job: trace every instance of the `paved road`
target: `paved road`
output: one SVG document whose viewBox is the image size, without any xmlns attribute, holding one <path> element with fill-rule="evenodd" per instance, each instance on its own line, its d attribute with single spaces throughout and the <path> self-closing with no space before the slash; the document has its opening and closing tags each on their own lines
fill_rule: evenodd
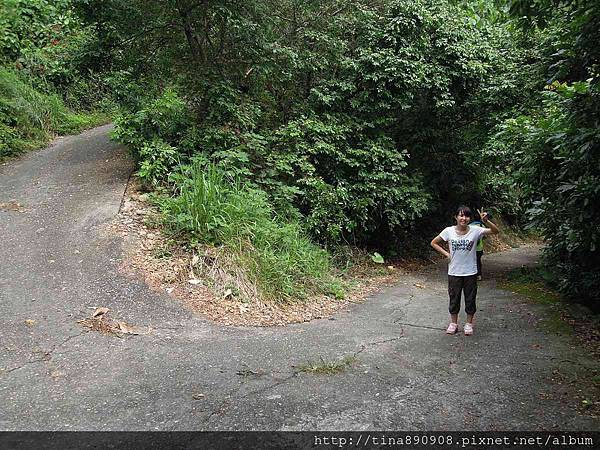
<svg viewBox="0 0 600 450">
<path fill-rule="evenodd" d="M 497 289 L 493 278 L 480 286 L 480 306 L 475 337 L 446 336 L 446 292 L 442 266 L 406 278 L 399 284 L 326 320 L 275 328 L 220 327 L 190 313 L 179 304 L 118 273 L 122 242 L 119 237 L 102 231 L 117 213 L 132 165 L 123 150 L 106 138 L 109 127 L 100 127 L 77 136 L 60 139 L 46 149 L 0 166 L 0 204 L 14 200 L 23 205 L 23 212 L 0 209 L 0 430 L 227 430 L 252 429 L 285 430 L 324 429 L 481 430 L 598 429 L 598 421 L 578 414 L 572 385 L 556 382 L 555 370 L 574 375 L 598 366 L 568 340 L 538 331 L 531 320 L 542 313 L 510 293 Z M 140 326 L 152 325 L 152 334 L 119 338 L 85 331 L 76 321 L 89 315 L 96 306 L 108 306 L 114 316 Z M 496 274 L 515 266 L 535 263 L 537 249 L 525 248 L 486 257 L 487 270 Z M 358 360 L 347 371 L 329 377 L 298 372 L 297 366 L 310 360 L 337 360 L 354 355 Z"/>
</svg>

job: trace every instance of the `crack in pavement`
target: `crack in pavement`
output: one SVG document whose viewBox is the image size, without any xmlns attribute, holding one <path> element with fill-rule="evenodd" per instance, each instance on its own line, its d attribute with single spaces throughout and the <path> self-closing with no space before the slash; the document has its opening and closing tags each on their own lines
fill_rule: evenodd
<svg viewBox="0 0 600 450">
<path fill-rule="evenodd" d="M 177 420 L 173 419 L 173 424 L 170 430 L 171 431 L 175 431 L 175 428 L 179 423 L 183 417 L 191 412 L 186 410 L 187 411 L 183 411 L 177 416 Z M 186 385 L 189 385 L 190 382 L 193 376 L 194 377 L 195 376 L 195 372 L 189 375 L 187 380 Z M 194 407 L 190 409 L 193 411 Z"/>
<path fill-rule="evenodd" d="M 280 386 L 288 382 L 300 374 L 302 370 L 293 370 L 290 375 L 270 385 L 247 393 L 239 397 L 241 399 L 261 394 Z M 399 340 L 404 337 L 404 331 L 402 328 L 401 331 L 400 336 L 365 344 L 361 344 L 361 348 L 351 355 L 355 357 L 369 348 L 383 344 Z M 218 409 L 210 414 L 206 421 L 207 422 L 215 415 L 221 411 L 227 403 L 231 401 L 231 397 L 235 392 L 240 390 L 245 383 L 245 380 L 240 383 L 238 387 L 230 392 L 227 397 L 221 404 Z M 282 373 L 273 371 L 270 373 Z"/>
<path fill-rule="evenodd" d="M 239 399 L 244 399 L 249 397 L 259 395 L 276 388 L 290 381 L 298 376 L 301 372 L 301 370 L 293 370 L 290 375 L 277 381 L 274 383 L 264 387 L 246 393 L 236 398 Z M 246 379 L 243 379 L 238 386 L 229 392 L 226 397 L 214 411 L 212 411 L 204 421 L 205 424 L 209 422 L 215 415 L 222 413 L 225 407 L 232 402 L 232 398 L 246 383 Z M 356 357 L 361 353 L 370 348 L 387 343 L 396 341 L 402 339 L 404 336 L 404 330 L 401 328 L 400 336 L 378 341 L 362 344 L 360 349 L 353 353 L 352 357 Z M 282 372 L 271 371 L 271 374 Z"/>
<path fill-rule="evenodd" d="M 14 367 L 9 369 L 4 369 L 0 370 L 0 374 L 5 373 L 10 373 L 23 368 L 31 364 L 42 362 L 48 362 L 52 359 L 53 353 L 59 348 L 65 344 L 72 339 L 80 336 L 87 332 L 84 330 L 78 334 L 70 335 L 59 344 L 55 344 L 50 350 L 46 351 L 42 350 L 36 351 L 32 351 L 33 354 L 42 354 L 41 358 L 28 361 L 19 366 Z"/>
<path fill-rule="evenodd" d="M 277 387 L 283 385 L 300 374 L 302 372 L 299 370 L 294 370 L 289 376 L 279 380 L 273 384 L 257 390 L 249 392 L 240 398 L 244 398 L 248 396 L 253 395 L 260 394 Z"/>
<path fill-rule="evenodd" d="M 400 325 L 412 327 L 433 330 L 445 331 L 445 328 L 426 326 L 427 325 L 418 325 L 407 323 L 400 322 L 394 319 L 394 323 Z"/>
<path fill-rule="evenodd" d="M 242 376 L 238 386 L 232 389 L 228 392 L 220 403 L 214 410 L 210 412 L 203 422 L 205 424 L 209 422 L 213 416 L 224 412 L 225 407 L 234 400 L 233 396 L 242 389 L 243 386 L 250 380 L 255 380 L 267 374 L 267 373 L 249 371 L 253 374 L 258 374 L 259 376 L 255 378 L 243 375 L 240 375 L 240 370 L 238 369 L 235 375 Z M 274 384 L 258 390 L 249 392 L 236 398 L 242 399 L 255 394 L 259 394 L 284 383 L 298 374 L 298 371 L 294 371 L 291 377 L 288 377 L 275 383 Z M 171 431 L 173 431 L 182 418 L 189 412 L 182 412 L 174 422 Z M 230 372 L 227 370 L 220 370 L 221 373 Z M 271 374 L 276 373 L 281 373 L 283 372 L 272 371 Z"/>
<path fill-rule="evenodd" d="M 361 346 L 360 350 L 356 351 L 353 355 L 355 357 L 367 349 L 372 347 L 390 342 L 396 341 L 402 339 L 404 336 L 404 331 L 405 330 L 401 329 L 400 334 L 400 336 L 370 343 L 365 344 L 361 344 Z"/>
<path fill-rule="evenodd" d="M 224 398 L 215 409 L 211 411 L 203 421 L 206 425 L 215 415 L 223 413 L 227 405 L 231 403 L 234 399 L 235 394 L 239 392 L 248 381 L 255 378 L 243 377 L 237 386 L 229 391 Z M 279 380 L 272 384 L 253 391 L 250 391 L 236 398 L 237 399 L 243 399 L 251 396 L 258 395 L 282 385 L 286 383 L 299 374 L 300 370 L 295 370 L 288 376 Z M 275 371 L 271 371 L 271 374 L 280 373 L 285 373 L 287 372 Z M 184 417 L 182 413 L 179 418 Z M 174 423 L 172 431 L 176 425 Z M 236 373 L 239 375 L 239 369 Z"/>
<path fill-rule="evenodd" d="M 35 363 L 48 361 L 48 360 L 45 355 L 42 358 L 28 361 L 19 366 L 8 369 L 2 369 L 0 370 L 0 374 L 5 374 L 10 373 L 14 371 L 19 370 L 23 368 L 28 365 Z"/>
<path fill-rule="evenodd" d="M 203 422 L 206 424 L 212 419 L 212 417 L 218 414 L 221 414 L 228 403 L 231 403 L 232 397 L 235 393 L 240 391 L 242 387 L 245 383 L 245 381 L 241 381 L 237 387 L 233 389 L 226 395 L 224 399 L 217 408 L 216 410 L 210 412 L 210 413 Z M 240 397 L 243 398 L 247 395 Z"/>
<path fill-rule="evenodd" d="M 90 331 L 88 330 L 84 330 L 79 333 L 74 335 L 70 335 L 59 344 L 54 346 L 48 353 L 50 353 L 50 354 L 56 350 L 57 348 L 61 347 L 74 338 L 79 337 L 88 332 Z"/>
</svg>

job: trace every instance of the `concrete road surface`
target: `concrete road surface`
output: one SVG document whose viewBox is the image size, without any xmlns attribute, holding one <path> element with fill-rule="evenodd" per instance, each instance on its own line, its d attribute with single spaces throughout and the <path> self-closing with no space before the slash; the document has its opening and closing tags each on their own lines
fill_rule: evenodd
<svg viewBox="0 0 600 450">
<path fill-rule="evenodd" d="M 120 237 L 103 231 L 119 210 L 127 180 L 133 168 L 123 148 L 108 140 L 109 125 L 55 141 L 51 146 L 0 166 L 0 247 L 0 430 L 517 430 L 598 430 L 598 420 L 577 413 L 576 386 L 556 377 L 558 372 L 572 378 L 598 368 L 598 364 L 569 339 L 539 331 L 533 322 L 545 313 L 512 293 L 496 288 L 496 276 L 511 268 L 535 263 L 539 250 L 530 246 L 484 257 L 489 278 L 480 284 L 475 336 L 444 335 L 447 318 L 446 279 L 442 265 L 404 278 L 399 284 L 323 320 L 274 328 L 221 327 L 193 314 L 172 299 L 118 273 L 122 243 Z M 153 327 L 149 335 L 118 337 L 88 331 L 76 322 L 90 315 L 96 306 L 110 307 L 112 316 L 142 327 Z M 351 355 L 357 360 L 342 373 L 327 376 L 299 372 L 299 366 L 310 361 L 337 361 Z"/>
</svg>

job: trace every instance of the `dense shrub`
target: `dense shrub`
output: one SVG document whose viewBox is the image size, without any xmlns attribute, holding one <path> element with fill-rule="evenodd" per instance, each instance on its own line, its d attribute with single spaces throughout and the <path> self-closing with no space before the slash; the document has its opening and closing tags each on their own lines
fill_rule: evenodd
<svg viewBox="0 0 600 450">
<path fill-rule="evenodd" d="M 169 111 L 158 114 L 162 106 L 147 103 L 118 121 L 118 137 L 139 155 L 142 147 L 154 160 L 146 165 L 154 166 L 160 152 L 148 150 L 167 143 L 182 157 L 200 155 L 263 189 L 282 217 L 301 217 L 306 228 L 321 243 L 338 244 L 345 242 L 390 249 L 416 230 L 428 236 L 421 219 L 435 228 L 446 222 L 445 212 L 472 195 L 477 187 L 474 171 L 465 164 L 465 140 L 459 136 L 480 112 L 468 103 L 487 76 L 504 63 L 506 56 L 494 47 L 501 41 L 486 28 L 472 24 L 466 11 L 445 2 L 417 0 L 409 2 L 392 1 L 371 7 L 355 1 L 335 13 L 328 6 L 304 5 L 307 14 L 316 14 L 310 24 L 291 29 L 291 24 L 275 15 L 265 21 L 251 12 L 263 4 L 257 1 L 246 9 L 207 7 L 203 10 L 183 11 L 190 21 L 200 24 L 206 14 L 224 31 L 228 22 L 221 22 L 225 9 L 233 23 L 245 23 L 257 31 L 251 37 L 234 27 L 230 30 L 241 41 L 230 41 L 224 34 L 212 37 L 229 50 L 219 57 L 227 61 L 226 65 L 202 59 L 203 52 L 211 53 L 215 47 L 196 48 L 196 43 L 189 41 L 188 67 L 171 67 L 178 101 L 169 90 L 156 102 L 170 104 Z M 155 55 L 159 71 L 187 46 L 182 34 L 165 35 Z M 149 23 L 163 23 L 166 12 L 155 10 L 162 2 L 153 1 L 148 9 L 139 13 Z M 292 13 L 286 1 L 279 6 L 282 15 Z M 152 31 L 142 39 L 147 43 L 153 39 Z M 231 62 L 238 53 L 237 66 Z M 168 120 L 174 130 L 166 130 Z M 157 172 L 167 176 L 169 169 Z"/>
<path fill-rule="evenodd" d="M 106 122 L 115 105 L 106 84 L 98 71 L 92 68 L 91 62 L 98 40 L 93 27 L 84 25 L 74 9 L 74 0 L 47 1 L 4 0 L 0 17 L 0 157 L 10 156 L 45 144 L 53 135 L 73 133 L 102 122 Z"/>
<path fill-rule="evenodd" d="M 228 176 L 216 166 L 196 161 L 183 169 L 186 175 L 179 178 L 175 197 L 161 199 L 162 208 L 166 215 L 167 226 L 177 234 L 185 233 L 192 242 L 225 246 L 235 257 L 244 274 L 257 287 L 260 298 L 278 301 L 289 301 L 321 293 L 340 296 L 342 291 L 338 282 L 331 278 L 329 257 L 326 252 L 311 242 L 301 229 L 298 223 L 281 221 L 277 218 L 264 193 Z"/>
<path fill-rule="evenodd" d="M 487 177 L 489 184 L 503 186 L 510 194 L 503 197 L 505 208 L 509 210 L 510 199 L 514 201 L 514 210 L 520 212 L 546 238 L 547 246 L 544 251 L 544 263 L 558 289 L 568 298 L 599 308 L 600 275 L 600 231 L 597 225 L 600 219 L 600 149 L 598 127 L 600 120 L 600 101 L 598 67 L 600 59 L 597 43 L 600 36 L 600 3 L 592 1 L 570 2 L 566 1 L 550 2 L 542 0 L 533 4 L 519 1 L 513 2 L 512 9 L 526 29 L 526 33 L 535 40 L 539 58 L 531 63 L 536 68 L 539 87 L 535 92 L 526 91 L 526 101 L 518 104 L 497 128 L 498 132 L 488 141 L 486 155 L 496 163 L 498 177 Z M 529 27 L 534 21 L 536 28 Z"/>
<path fill-rule="evenodd" d="M 156 187 L 165 182 L 175 166 L 185 161 L 185 155 L 180 150 L 180 144 L 190 130 L 191 120 L 188 108 L 181 98 L 172 90 L 166 90 L 161 97 L 150 101 L 139 110 L 135 112 L 122 115 L 115 120 L 115 127 L 113 135 L 116 139 L 127 145 L 140 164 L 138 175 L 149 187 Z"/>
<path fill-rule="evenodd" d="M 16 155 L 22 152 L 42 145 L 56 134 L 68 134 L 80 131 L 105 119 L 103 115 L 85 114 L 76 114 L 66 108 L 61 98 L 56 95 L 46 94 L 37 90 L 19 74 L 14 71 L 0 67 L 0 158 Z"/>
<path fill-rule="evenodd" d="M 373 132 L 371 128 L 344 115 L 325 115 L 321 117 L 304 117 L 291 121 L 275 132 L 268 141 L 268 150 L 262 163 L 265 170 L 270 170 L 270 178 L 263 177 L 262 184 L 267 186 L 275 180 L 283 184 L 269 190 L 283 196 L 287 193 L 304 214 L 308 228 L 322 242 L 338 243 L 346 240 L 363 243 L 376 236 L 383 242 L 391 233 L 406 229 L 413 219 L 429 208 L 429 197 L 420 174 L 407 170 L 409 156 L 406 150 L 399 150 L 390 138 Z"/>
<path fill-rule="evenodd" d="M 0 61 L 16 61 L 22 64 L 24 59 L 33 51 L 52 45 L 56 45 L 67 35 L 78 27 L 78 21 L 71 7 L 72 0 L 3 0 L 2 7 L 2 14 L 0 14 Z"/>
<path fill-rule="evenodd" d="M 600 215 L 600 133 L 597 120 L 600 110 L 600 99 L 597 84 L 592 84 L 588 81 L 570 84 L 555 82 L 551 84 L 543 97 L 542 107 L 533 114 L 507 120 L 494 140 L 494 148 L 503 147 L 512 148 L 514 153 L 509 165 L 515 172 L 513 177 L 515 189 L 529 206 L 528 213 L 532 221 L 531 225 L 537 227 L 548 243 L 545 253 L 545 262 L 553 273 L 556 286 L 569 298 L 579 301 L 598 305 L 600 289 L 600 231 L 598 227 Z"/>
</svg>

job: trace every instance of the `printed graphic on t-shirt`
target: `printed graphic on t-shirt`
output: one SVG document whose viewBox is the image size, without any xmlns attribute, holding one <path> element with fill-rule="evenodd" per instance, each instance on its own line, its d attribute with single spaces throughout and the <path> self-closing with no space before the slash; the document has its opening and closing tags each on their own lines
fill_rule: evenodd
<svg viewBox="0 0 600 450">
<path fill-rule="evenodd" d="M 464 251 L 469 252 L 473 248 L 474 242 L 475 241 L 463 239 L 461 240 L 452 240 L 450 241 L 452 248 L 452 252 L 459 251 Z"/>
<path fill-rule="evenodd" d="M 476 247 L 477 241 L 482 235 L 485 229 L 473 226 L 469 226 L 466 234 L 462 235 L 457 235 L 455 227 L 451 226 L 444 229 L 440 235 L 443 240 L 447 242 L 450 250 L 451 258 L 448 265 L 448 274 L 455 276 L 469 276 L 477 273 L 476 256 Z"/>
</svg>

